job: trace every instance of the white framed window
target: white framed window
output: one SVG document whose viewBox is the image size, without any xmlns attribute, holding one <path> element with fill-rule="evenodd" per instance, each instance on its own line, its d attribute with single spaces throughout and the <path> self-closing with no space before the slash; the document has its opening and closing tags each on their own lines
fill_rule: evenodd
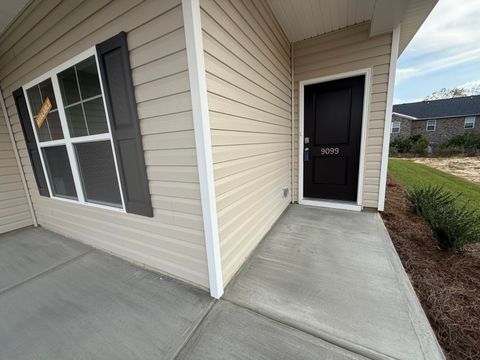
<svg viewBox="0 0 480 360">
<path fill-rule="evenodd" d="M 391 133 L 399 133 L 400 131 L 400 125 L 401 127 L 400 121 L 393 121 L 391 127 Z"/>
<path fill-rule="evenodd" d="M 95 48 L 92 48 L 23 86 L 24 91 L 43 169 L 51 198 L 104 208 L 114 209 L 125 212 L 125 207 L 119 174 L 102 84 L 99 74 L 99 67 Z M 47 97 L 53 106 L 42 125 L 38 126 L 35 120 L 39 111 Z"/>
<path fill-rule="evenodd" d="M 426 130 L 427 132 L 430 131 L 435 131 L 436 127 L 436 120 L 427 120 L 426 126 Z"/>
<path fill-rule="evenodd" d="M 466 117 L 464 123 L 464 129 L 473 129 L 475 126 L 475 117 Z"/>
</svg>

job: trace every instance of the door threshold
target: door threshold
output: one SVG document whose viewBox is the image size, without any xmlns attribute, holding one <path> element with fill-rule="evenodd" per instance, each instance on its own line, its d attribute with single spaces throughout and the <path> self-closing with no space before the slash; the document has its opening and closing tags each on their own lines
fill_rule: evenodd
<svg viewBox="0 0 480 360">
<path fill-rule="evenodd" d="M 354 202 L 335 200 L 318 199 L 312 198 L 305 198 L 300 200 L 299 199 L 299 204 L 304 205 L 319 207 L 337 209 L 343 210 L 358 211 L 362 211 L 362 206 L 357 204 Z"/>
</svg>

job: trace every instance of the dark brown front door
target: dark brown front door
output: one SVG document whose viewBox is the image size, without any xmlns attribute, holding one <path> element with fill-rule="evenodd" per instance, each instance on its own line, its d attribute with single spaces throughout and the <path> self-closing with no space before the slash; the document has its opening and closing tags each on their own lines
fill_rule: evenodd
<svg viewBox="0 0 480 360">
<path fill-rule="evenodd" d="M 360 152 L 365 75 L 304 86 L 304 198 L 314 198 L 356 201 Z"/>
</svg>

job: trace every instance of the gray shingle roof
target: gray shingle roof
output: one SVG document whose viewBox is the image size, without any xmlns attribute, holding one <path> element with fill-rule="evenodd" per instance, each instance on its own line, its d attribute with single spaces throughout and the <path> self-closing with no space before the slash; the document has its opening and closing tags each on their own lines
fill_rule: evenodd
<svg viewBox="0 0 480 360">
<path fill-rule="evenodd" d="M 420 119 L 439 118 L 459 116 L 478 115 L 480 114 L 480 95 L 475 96 L 459 97 L 455 98 L 438 100 L 433 100 L 418 102 L 393 105 L 393 112 L 396 113 L 411 116 Z"/>
</svg>

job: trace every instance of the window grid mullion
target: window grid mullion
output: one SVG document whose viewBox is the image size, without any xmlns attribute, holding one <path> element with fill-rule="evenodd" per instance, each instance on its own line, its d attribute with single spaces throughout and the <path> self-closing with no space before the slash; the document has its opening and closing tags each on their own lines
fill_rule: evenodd
<svg viewBox="0 0 480 360">
<path fill-rule="evenodd" d="M 66 145 L 65 140 L 63 139 L 57 139 L 59 140 L 54 140 L 43 142 L 42 142 L 38 144 L 40 148 L 43 148 L 55 146 L 62 146 Z"/>
<path fill-rule="evenodd" d="M 77 68 L 75 64 L 74 68 L 75 76 L 76 76 L 77 88 L 79 93 L 80 101 L 80 105 L 81 105 L 84 122 L 86 127 L 87 135 L 90 135 L 90 133 L 86 117 L 86 115 L 83 103 L 83 98 L 79 83 L 78 73 L 77 72 Z"/>
<path fill-rule="evenodd" d="M 66 107 L 63 108 L 67 109 L 80 104 L 83 102 L 84 103 L 88 102 L 88 101 L 97 99 L 102 97 L 102 94 L 100 94 L 78 101 L 64 106 Z"/>
<path fill-rule="evenodd" d="M 52 74 L 52 83 L 54 92 L 57 102 L 57 107 L 62 128 L 64 136 L 66 148 L 73 177 L 79 203 L 85 204 L 85 199 L 76 156 L 75 154 L 75 150 L 71 141 L 68 125 L 65 112 L 63 105 L 63 101 L 59 85 L 58 80 L 57 74 Z"/>
<path fill-rule="evenodd" d="M 79 137 L 71 138 L 71 142 L 74 144 L 81 143 L 85 143 L 92 142 L 109 140 L 110 142 L 111 136 L 107 133 L 101 133 L 103 134 L 88 135 Z"/>
</svg>

